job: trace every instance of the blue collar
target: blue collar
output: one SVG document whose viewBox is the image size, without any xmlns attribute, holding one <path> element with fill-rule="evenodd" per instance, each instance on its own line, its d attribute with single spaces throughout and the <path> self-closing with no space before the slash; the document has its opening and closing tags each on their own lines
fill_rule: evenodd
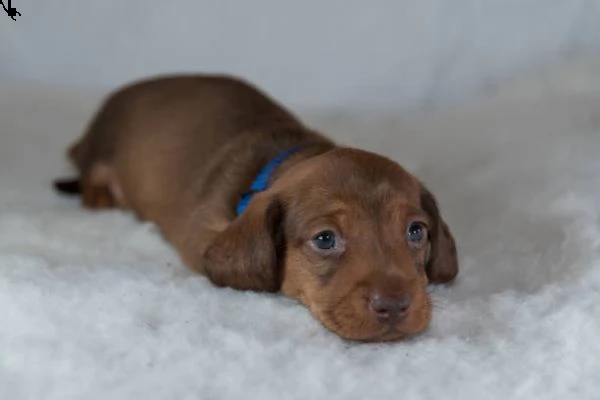
<svg viewBox="0 0 600 400">
<path fill-rule="evenodd" d="M 288 157 L 305 147 L 304 145 L 300 145 L 288 149 L 280 153 L 274 158 L 269 161 L 260 171 L 250 186 L 249 191 L 243 194 L 237 206 L 236 211 L 238 216 L 242 214 L 247 207 L 254 195 L 267 189 L 272 175 L 279 165 L 285 161 Z"/>
</svg>

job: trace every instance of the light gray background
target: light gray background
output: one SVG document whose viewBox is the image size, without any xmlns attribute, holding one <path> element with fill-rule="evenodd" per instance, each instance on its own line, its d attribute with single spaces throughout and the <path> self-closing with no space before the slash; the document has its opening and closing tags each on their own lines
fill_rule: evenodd
<svg viewBox="0 0 600 400">
<path fill-rule="evenodd" d="M 252 80 L 289 105 L 305 107 L 388 106 L 434 106 L 494 88 L 500 78 L 583 52 L 600 50 L 600 0 L 315 0 L 293 1 L 269 0 L 179 0 L 169 1 L 147 0 L 13 0 L 13 4 L 23 15 L 14 22 L 4 15 L 0 15 L 0 73 L 3 80 L 36 80 L 48 84 L 57 83 L 110 89 L 129 80 L 157 73 L 187 71 L 219 71 L 240 74 Z"/>
</svg>

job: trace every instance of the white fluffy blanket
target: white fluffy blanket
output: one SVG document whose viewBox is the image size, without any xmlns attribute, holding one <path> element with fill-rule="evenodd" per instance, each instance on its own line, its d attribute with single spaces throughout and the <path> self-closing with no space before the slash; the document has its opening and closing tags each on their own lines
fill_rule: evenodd
<svg viewBox="0 0 600 400">
<path fill-rule="evenodd" d="M 4 88 L 0 99 L 0 400 L 44 399 L 274 399 L 600 399 L 600 79 L 598 64 L 579 64 L 555 73 L 521 81 L 491 100 L 429 116 L 406 118 L 349 112 L 307 116 L 307 121 L 343 142 L 390 155 L 423 178 L 435 192 L 458 241 L 462 271 L 454 288 L 432 288 L 437 308 L 430 331 L 407 343 L 358 345 L 344 342 L 326 331 L 303 307 L 279 296 L 236 292 L 212 287 L 204 278 L 188 273 L 154 228 L 120 212 L 91 213 L 80 209 L 76 201 L 58 197 L 51 191 L 50 179 L 70 171 L 62 156 L 65 145 L 78 136 L 99 98 L 60 89 L 33 87 Z"/>
</svg>

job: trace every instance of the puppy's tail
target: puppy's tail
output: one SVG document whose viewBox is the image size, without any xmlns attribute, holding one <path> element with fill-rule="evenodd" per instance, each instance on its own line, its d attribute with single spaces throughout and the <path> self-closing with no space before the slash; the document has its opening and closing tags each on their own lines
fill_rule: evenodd
<svg viewBox="0 0 600 400">
<path fill-rule="evenodd" d="M 55 190 L 60 193 L 67 195 L 74 196 L 82 194 L 81 181 L 77 176 L 73 178 L 61 178 L 54 180 L 53 185 Z M 79 141 L 70 146 L 67 152 L 67 156 L 76 167 L 81 171 L 84 150 L 85 150 L 87 141 L 83 140 L 84 141 Z"/>
<path fill-rule="evenodd" d="M 77 195 L 81 194 L 81 183 L 79 179 L 75 178 L 71 179 L 58 179 L 53 182 L 53 187 L 54 185 L 55 190 L 61 193 L 69 195 Z"/>
</svg>

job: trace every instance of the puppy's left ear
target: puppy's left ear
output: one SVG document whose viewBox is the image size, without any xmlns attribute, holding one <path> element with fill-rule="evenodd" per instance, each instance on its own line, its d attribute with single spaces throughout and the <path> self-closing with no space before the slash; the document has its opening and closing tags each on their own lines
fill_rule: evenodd
<svg viewBox="0 0 600 400">
<path fill-rule="evenodd" d="M 427 277 L 431 283 L 446 283 L 452 281 L 458 273 L 458 269 L 457 251 L 455 241 L 446 222 L 442 218 L 436 200 L 430 191 L 423 185 L 421 185 L 421 206 L 428 215 L 431 221 L 431 225 L 429 230 L 430 236 L 430 246 L 429 255 L 426 266 Z"/>
<path fill-rule="evenodd" d="M 279 291 L 281 284 L 281 276 L 280 263 L 285 245 L 282 232 L 283 208 L 281 202 L 272 195 L 262 193 L 255 196 L 243 213 L 236 219 L 221 233 L 215 239 L 205 251 L 203 259 L 203 267 L 205 274 L 215 285 L 229 287 L 240 290 L 248 290 L 272 292 Z"/>
</svg>

